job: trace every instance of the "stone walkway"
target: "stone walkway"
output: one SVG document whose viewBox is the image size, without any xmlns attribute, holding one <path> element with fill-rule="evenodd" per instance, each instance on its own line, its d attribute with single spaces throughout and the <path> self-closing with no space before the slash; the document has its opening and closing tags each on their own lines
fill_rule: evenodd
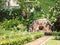
<svg viewBox="0 0 60 45">
<path fill-rule="evenodd" d="M 50 37 L 52 36 L 45 36 L 43 37 L 42 37 L 34 41 L 30 42 L 24 45 L 40 45 Z"/>
</svg>

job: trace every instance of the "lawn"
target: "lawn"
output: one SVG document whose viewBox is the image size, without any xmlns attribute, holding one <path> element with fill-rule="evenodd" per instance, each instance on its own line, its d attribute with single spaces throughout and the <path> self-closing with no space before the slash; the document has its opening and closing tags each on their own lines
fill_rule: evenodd
<svg viewBox="0 0 60 45">
<path fill-rule="evenodd" d="M 55 40 L 54 37 L 50 39 L 43 45 L 60 45 L 60 40 Z"/>
</svg>

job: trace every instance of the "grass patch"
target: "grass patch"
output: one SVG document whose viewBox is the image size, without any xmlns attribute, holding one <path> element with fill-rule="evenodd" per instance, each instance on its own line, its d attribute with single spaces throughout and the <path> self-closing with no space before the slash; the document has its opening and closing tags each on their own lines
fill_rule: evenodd
<svg viewBox="0 0 60 45">
<path fill-rule="evenodd" d="M 55 37 L 52 38 L 45 43 L 44 45 L 60 45 L 60 40 L 57 40 L 53 38 Z"/>
</svg>

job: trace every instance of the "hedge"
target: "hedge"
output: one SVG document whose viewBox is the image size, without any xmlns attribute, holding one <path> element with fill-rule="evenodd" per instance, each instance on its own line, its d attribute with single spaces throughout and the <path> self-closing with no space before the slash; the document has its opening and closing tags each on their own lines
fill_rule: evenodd
<svg viewBox="0 0 60 45">
<path fill-rule="evenodd" d="M 26 43 L 30 42 L 43 36 L 44 36 L 44 33 L 39 32 L 36 32 L 32 33 L 28 35 L 21 37 L 19 37 L 11 39 L 7 39 L 0 42 L 0 45 L 24 45 Z"/>
</svg>

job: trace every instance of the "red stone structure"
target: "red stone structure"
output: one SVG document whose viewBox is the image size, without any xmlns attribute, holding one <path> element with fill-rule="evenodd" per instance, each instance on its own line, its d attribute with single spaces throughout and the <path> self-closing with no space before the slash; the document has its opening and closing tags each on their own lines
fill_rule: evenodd
<svg viewBox="0 0 60 45">
<path fill-rule="evenodd" d="M 39 19 L 35 20 L 30 24 L 29 29 L 31 31 L 45 31 L 43 32 L 47 31 L 51 31 L 51 24 L 49 20 L 47 19 Z"/>
</svg>

